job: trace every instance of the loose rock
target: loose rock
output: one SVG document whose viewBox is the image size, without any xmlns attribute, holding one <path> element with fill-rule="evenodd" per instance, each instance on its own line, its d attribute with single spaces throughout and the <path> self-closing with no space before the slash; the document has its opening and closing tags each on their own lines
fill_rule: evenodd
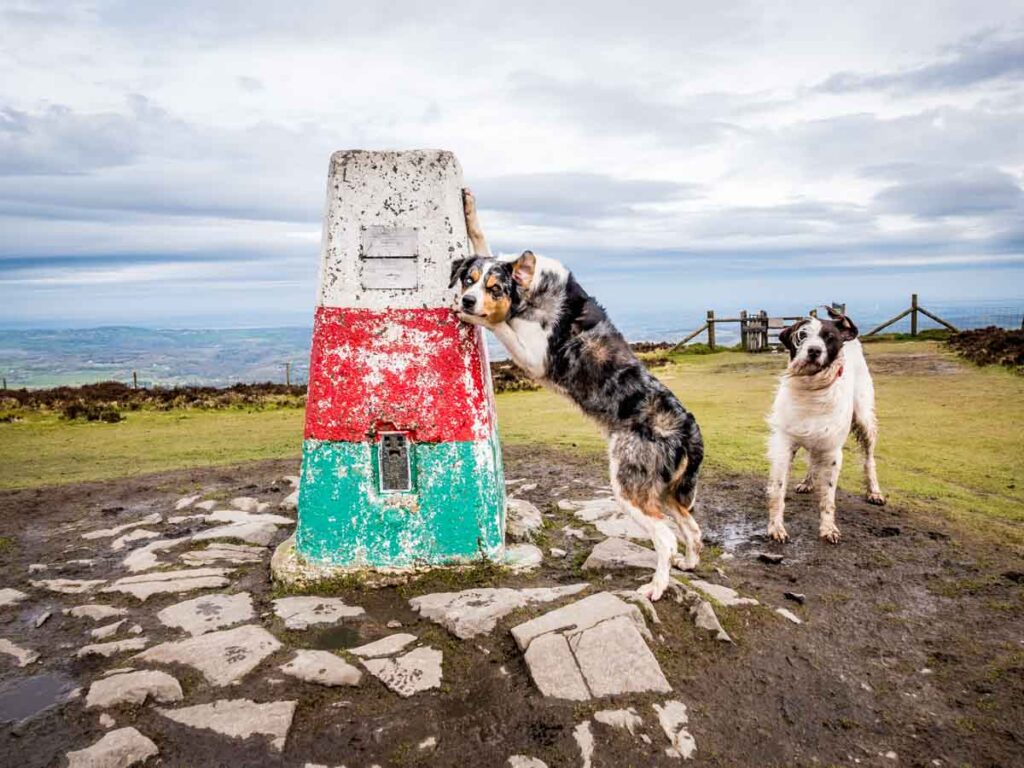
<svg viewBox="0 0 1024 768">
<path fill-rule="evenodd" d="M 650 541 L 650 534 L 626 512 L 614 498 L 603 497 L 574 503 L 574 514 L 579 520 L 593 524 L 604 536 L 629 538 Z"/>
<path fill-rule="evenodd" d="M 507 765 L 511 768 L 548 768 L 547 764 L 540 759 L 523 755 L 513 755 L 508 758 Z"/>
<path fill-rule="evenodd" d="M 212 703 L 176 709 L 158 709 L 159 714 L 187 726 L 210 730 L 230 737 L 244 739 L 256 734 L 269 736 L 271 745 L 277 751 L 283 750 L 292 722 L 297 701 L 283 701 L 267 703 L 259 703 L 246 699 L 232 700 L 219 700 Z"/>
<path fill-rule="evenodd" d="M 134 550 L 125 557 L 123 564 L 130 572 L 135 573 L 146 571 L 164 564 L 158 559 L 156 552 L 164 551 L 185 543 L 191 540 L 191 535 L 168 539 L 161 539 L 150 543 Z"/>
<path fill-rule="evenodd" d="M 258 510 L 260 505 L 259 500 L 253 497 L 235 497 L 229 503 L 235 508 L 244 512 L 254 512 Z"/>
<path fill-rule="evenodd" d="M 362 675 L 359 670 L 336 655 L 327 651 L 315 650 L 298 650 L 293 660 L 278 668 L 284 673 L 301 680 L 327 686 L 354 686 L 359 684 Z"/>
<path fill-rule="evenodd" d="M 539 588 L 517 590 L 509 588 L 484 588 L 453 592 L 429 594 L 411 599 L 410 606 L 424 617 L 439 623 L 460 639 L 467 639 L 491 632 L 499 619 L 517 609 L 529 605 L 549 602 L 578 593 L 586 589 L 589 584 L 581 583 L 561 587 Z"/>
<path fill-rule="evenodd" d="M 246 625 L 241 627 L 205 634 L 186 640 L 162 643 L 137 656 L 141 661 L 182 664 L 197 669 L 213 685 L 224 686 L 242 678 L 256 667 L 263 660 L 281 647 L 280 642 L 263 628 L 253 625 Z"/>
<path fill-rule="evenodd" d="M 505 553 L 505 564 L 513 570 L 525 572 L 533 570 L 539 567 L 543 560 L 543 554 L 539 547 L 529 544 L 516 544 L 506 547 Z"/>
<path fill-rule="evenodd" d="M 390 659 L 367 659 L 362 662 L 368 671 L 380 680 L 389 688 L 403 697 L 408 697 L 425 690 L 439 688 L 442 678 L 442 652 L 429 647 L 421 647 L 401 656 Z"/>
<path fill-rule="evenodd" d="M 360 657 L 369 658 L 394 655 L 416 640 L 416 636 L 406 633 L 397 633 L 359 647 L 347 649 L 349 653 Z"/>
<path fill-rule="evenodd" d="M 155 594 L 188 592 L 199 589 L 219 588 L 229 585 L 229 580 L 225 577 L 232 569 L 216 568 L 193 569 L 170 571 L 126 577 L 118 580 L 102 591 L 110 593 L 117 592 L 130 594 L 142 601 Z"/>
<path fill-rule="evenodd" d="M 804 594 L 800 593 L 788 592 L 784 592 L 784 598 L 795 602 L 802 605 L 805 604 L 806 598 Z"/>
<path fill-rule="evenodd" d="M 780 564 L 785 558 L 785 556 L 781 554 L 768 552 L 761 552 L 757 554 L 757 559 L 762 562 L 769 564 Z"/>
<path fill-rule="evenodd" d="M 346 605 L 342 599 L 309 596 L 281 598 L 273 601 L 274 611 L 278 617 L 284 620 L 286 628 L 292 630 L 306 630 L 310 625 L 335 623 L 341 619 L 363 615 L 365 611 L 362 607 Z"/>
<path fill-rule="evenodd" d="M 180 511 L 192 505 L 201 498 L 201 495 L 193 495 L 180 498 L 174 503 L 174 511 Z"/>
<path fill-rule="evenodd" d="M 782 616 L 791 622 L 798 625 L 803 623 L 803 620 L 787 609 L 781 607 L 774 609 L 776 613 Z"/>
<path fill-rule="evenodd" d="M 106 708 L 122 704 L 142 705 L 149 699 L 163 703 L 172 703 L 182 700 L 183 694 L 177 679 L 164 672 L 152 670 L 130 672 L 102 678 L 92 683 L 87 694 L 86 708 Z"/>
<path fill-rule="evenodd" d="M 158 754 L 159 750 L 154 743 L 134 728 L 128 727 L 109 732 L 93 745 L 83 750 L 75 751 L 67 753 L 68 768 L 125 768 L 145 761 Z"/>
<path fill-rule="evenodd" d="M 282 499 L 279 505 L 282 509 L 298 509 L 299 490 L 297 489 Z"/>
<path fill-rule="evenodd" d="M 219 594 L 207 595 L 189 600 L 168 607 L 158 612 L 157 617 L 164 625 L 180 629 L 194 636 L 227 627 L 254 619 L 254 610 L 250 593 L 240 593 L 235 595 Z"/>
</svg>

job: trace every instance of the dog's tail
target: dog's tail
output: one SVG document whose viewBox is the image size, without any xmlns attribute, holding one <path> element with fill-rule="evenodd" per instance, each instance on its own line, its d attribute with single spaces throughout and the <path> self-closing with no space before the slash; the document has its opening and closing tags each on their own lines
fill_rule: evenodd
<svg viewBox="0 0 1024 768">
<path fill-rule="evenodd" d="M 684 423 L 681 429 L 681 440 L 682 456 L 677 465 L 677 470 L 669 485 L 668 491 L 671 498 L 682 509 L 688 512 L 692 509 L 695 501 L 697 486 L 697 479 L 704 456 L 704 447 L 701 433 L 696 421 L 691 413 L 687 413 Z"/>
</svg>

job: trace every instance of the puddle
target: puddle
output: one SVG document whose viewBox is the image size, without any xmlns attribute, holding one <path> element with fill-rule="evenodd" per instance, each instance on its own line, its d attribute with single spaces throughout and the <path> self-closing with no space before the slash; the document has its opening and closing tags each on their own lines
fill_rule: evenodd
<svg viewBox="0 0 1024 768">
<path fill-rule="evenodd" d="M 333 650 L 349 648 L 361 644 L 359 632 L 352 627 L 341 625 L 309 633 L 309 639 L 308 647 L 318 650 Z"/>
<path fill-rule="evenodd" d="M 14 680 L 0 687 L 0 723 L 18 722 L 34 716 L 67 700 L 68 694 L 77 687 L 75 680 L 60 674 L 44 674 L 31 677 Z"/>
<path fill-rule="evenodd" d="M 763 542 L 765 538 L 764 534 L 759 532 L 764 522 L 741 518 L 736 518 L 713 526 L 708 525 L 707 541 L 722 547 L 724 551 L 732 552 L 744 545 Z"/>
</svg>

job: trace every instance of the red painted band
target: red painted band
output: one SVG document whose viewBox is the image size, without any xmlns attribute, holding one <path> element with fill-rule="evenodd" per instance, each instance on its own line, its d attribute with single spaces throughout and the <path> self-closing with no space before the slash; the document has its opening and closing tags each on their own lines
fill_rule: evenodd
<svg viewBox="0 0 1024 768">
<path fill-rule="evenodd" d="M 448 442 L 487 439 L 495 429 L 491 384 L 480 328 L 460 322 L 451 309 L 377 310 L 318 306 L 314 323 L 305 429 L 305 438 L 336 441 L 365 441 L 378 430 L 408 430 L 418 442 Z"/>
</svg>

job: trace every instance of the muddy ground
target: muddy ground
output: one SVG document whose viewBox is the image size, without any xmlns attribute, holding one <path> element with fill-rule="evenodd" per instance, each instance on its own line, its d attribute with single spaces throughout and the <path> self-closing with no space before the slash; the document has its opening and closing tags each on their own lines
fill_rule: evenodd
<svg viewBox="0 0 1024 768">
<path fill-rule="evenodd" d="M 786 524 L 793 541 L 784 547 L 766 542 L 761 478 L 708 474 L 697 513 L 707 544 L 701 575 L 757 598 L 766 606 L 717 609 L 735 645 L 718 642 L 695 628 L 684 608 L 667 599 L 657 604 L 661 620 L 652 647 L 678 698 L 687 705 L 697 748 L 693 766 L 1024 766 L 1024 566 L 996 544 L 964 540 L 947 522 L 868 505 L 858 497 L 841 493 L 838 518 L 844 537 L 839 547 L 820 543 L 809 497 L 791 497 Z M 541 546 L 568 549 L 566 558 L 547 557 L 540 572 L 514 577 L 488 568 L 430 576 L 400 587 L 369 589 L 335 586 L 333 592 L 366 609 L 367 617 L 328 631 L 287 632 L 269 610 L 273 591 L 266 565 L 241 567 L 230 591 L 250 590 L 262 623 L 287 646 L 230 689 L 212 687 L 184 668 L 174 668 L 190 705 L 226 698 L 300 701 L 284 753 L 271 753 L 261 738 L 238 741 L 174 724 L 148 706 L 111 709 L 118 726 L 133 725 L 156 742 L 161 754 L 147 766 L 301 766 L 308 762 L 349 766 L 502 766 L 511 754 L 533 755 L 553 767 L 581 765 L 572 730 L 595 710 L 634 705 L 651 744 L 596 723 L 594 766 L 668 766 L 685 764 L 668 756 L 651 704 L 667 697 L 635 695 L 583 704 L 546 700 L 537 692 L 507 629 L 548 606 L 505 617 L 491 635 L 463 642 L 410 611 L 409 596 L 481 585 L 546 585 L 591 579 L 598 589 L 632 588 L 644 574 L 622 570 L 611 577 L 581 573 L 580 564 L 600 535 L 555 506 L 561 498 L 591 498 L 607 482 L 603 458 L 506 448 L 506 475 L 538 486 L 520 494 L 547 513 Z M 0 655 L 0 698 L 9 711 L 30 707 L 29 695 L 2 698 L 31 677 L 85 690 L 104 670 L 125 665 L 129 655 L 85 662 L 73 656 L 95 624 L 63 615 L 58 609 L 95 600 L 129 607 L 152 643 L 179 637 L 155 619 L 158 610 L 189 596 L 156 596 L 141 604 L 128 596 L 60 596 L 30 587 L 29 564 L 44 563 L 66 578 L 110 578 L 123 575 L 120 553 L 110 552 L 109 540 L 83 541 L 80 533 L 133 520 L 154 511 L 170 515 L 175 499 L 194 490 L 219 498 L 248 495 L 277 501 L 291 490 L 280 479 L 297 471 L 297 462 L 273 461 L 236 467 L 181 471 L 137 479 L 0 493 L 0 585 L 29 592 L 29 601 L 0 610 L 0 636 L 40 651 L 40 662 L 20 670 Z M 443 688 L 402 699 L 367 674 L 358 688 L 325 688 L 288 679 L 275 670 L 298 647 L 346 648 L 387 634 L 392 619 L 445 653 Z M 67 751 L 93 744 L 105 731 L 80 698 L 54 707 L 25 721 L 0 725 L 0 766 L 57 766 Z M 567 538 L 561 529 L 566 524 L 587 528 L 590 542 Z M 785 606 L 805 620 L 799 627 L 768 610 Z M 770 566 L 755 557 L 762 550 L 784 553 L 784 562 Z M 166 535 L 184 533 L 189 524 L 161 526 Z M 438 739 L 432 752 L 416 746 L 431 735 Z M 786 591 L 806 595 L 804 605 L 783 598 Z M 33 622 L 44 609 L 54 613 L 39 629 Z M 67 564 L 77 558 L 96 558 L 92 566 Z"/>
</svg>

